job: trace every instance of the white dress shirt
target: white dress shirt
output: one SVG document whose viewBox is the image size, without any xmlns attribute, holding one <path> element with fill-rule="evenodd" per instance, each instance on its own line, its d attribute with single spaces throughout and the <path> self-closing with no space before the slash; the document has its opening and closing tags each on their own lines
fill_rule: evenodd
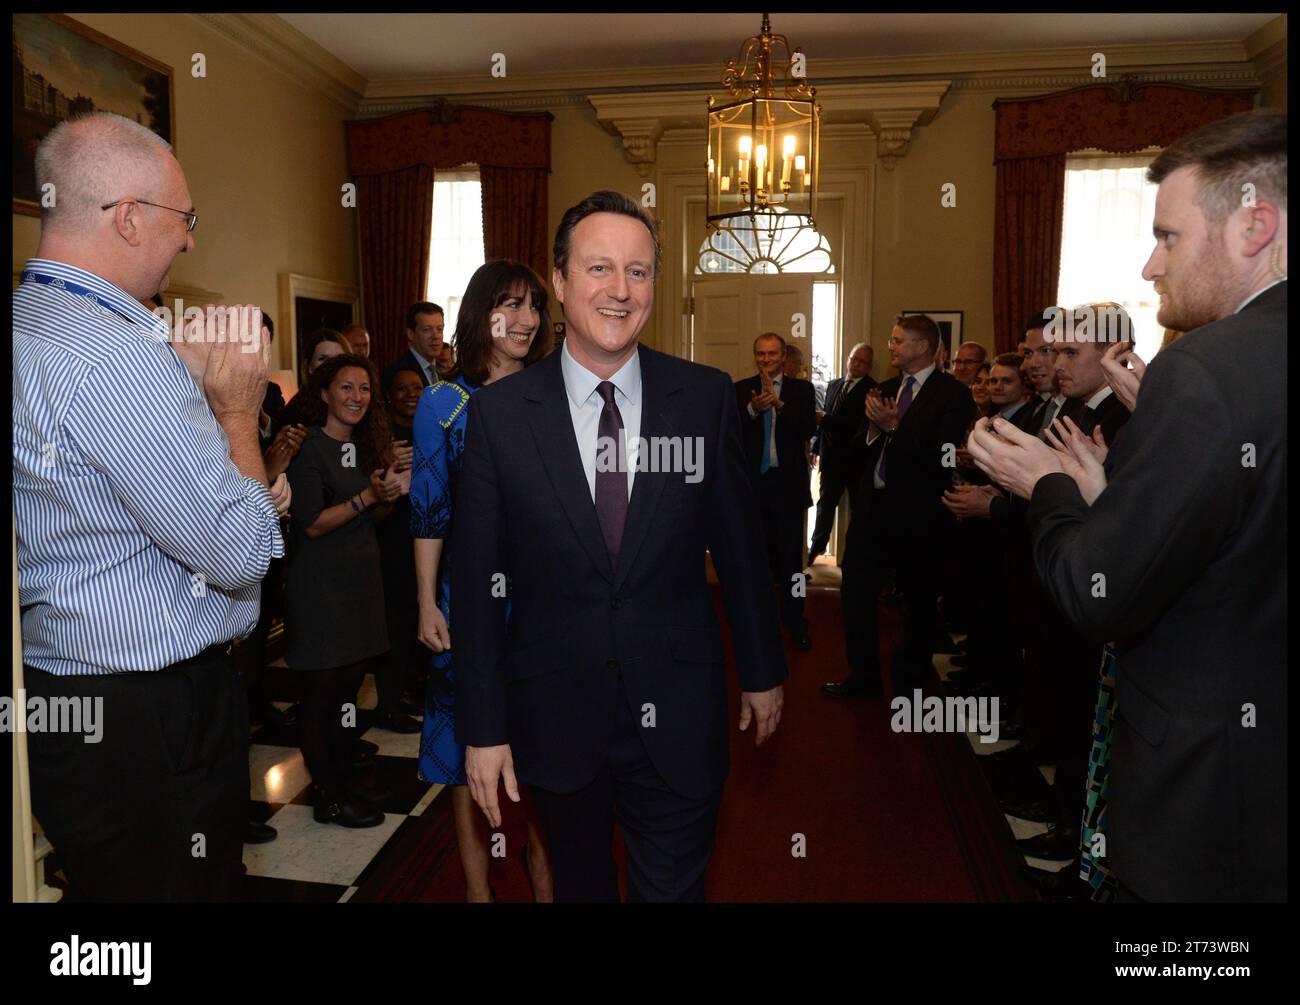
<svg viewBox="0 0 1300 1005">
<path fill-rule="evenodd" d="M 768 443 L 769 469 L 779 467 L 775 438 L 776 426 L 779 417 L 779 412 L 774 404 L 771 409 L 772 413 L 772 423 Z M 772 380 L 773 392 L 777 399 L 780 400 L 783 374 L 779 374 Z M 756 412 L 751 403 L 747 408 L 751 417 L 761 422 L 761 413 Z"/>
<path fill-rule="evenodd" d="M 430 385 L 436 384 L 439 380 L 435 364 L 426 358 L 413 347 L 409 350 L 423 369 Z"/>
<path fill-rule="evenodd" d="M 599 422 L 605 403 L 596 389 L 603 379 L 586 368 L 573 357 L 566 341 L 562 349 L 561 367 L 574 433 L 593 502 L 595 498 L 595 483 Z M 624 365 L 609 379 L 615 386 L 615 402 L 622 417 L 627 451 L 627 486 L 630 499 L 639 452 L 639 438 L 643 398 L 639 352 L 634 352 Z"/>
</svg>

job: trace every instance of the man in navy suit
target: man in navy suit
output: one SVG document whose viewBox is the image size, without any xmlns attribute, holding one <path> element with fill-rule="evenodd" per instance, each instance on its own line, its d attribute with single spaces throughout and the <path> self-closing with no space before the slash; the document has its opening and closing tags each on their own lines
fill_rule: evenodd
<svg viewBox="0 0 1300 1005">
<path fill-rule="evenodd" d="M 437 361 L 443 345 L 445 319 L 443 310 L 439 305 L 429 302 L 417 302 L 408 309 L 405 320 L 405 332 L 408 343 L 407 350 L 385 367 L 381 375 L 381 384 L 386 393 L 397 371 L 404 369 L 412 369 L 419 373 L 426 388 L 438 380 Z"/>
<path fill-rule="evenodd" d="M 941 503 L 944 490 L 949 487 L 956 453 L 975 414 L 970 390 L 934 363 L 941 332 L 928 315 L 897 316 L 889 344 L 892 364 L 902 372 L 867 394 L 865 416 L 856 438 L 863 452 L 865 473 L 858 490 L 846 542 L 841 595 L 850 673 L 846 681 L 823 684 L 823 692 L 832 697 L 874 696 L 881 693 L 877 596 L 890 570 L 903 597 L 904 635 L 893 657 L 892 681 L 895 694 L 910 693 L 932 669 L 933 644 L 938 628 L 937 596 L 942 565 L 941 547 L 951 518 Z M 869 531 L 879 531 L 874 541 Z"/>
<path fill-rule="evenodd" d="M 811 566 L 817 556 L 823 553 L 829 543 L 835 512 L 842 494 L 848 489 L 850 507 L 853 501 L 852 489 L 861 478 L 860 458 L 852 445 L 852 439 L 864 415 L 866 393 L 877 384 L 869 375 L 873 349 L 866 343 L 859 343 L 850 350 L 846 365 L 846 376 L 830 382 L 826 394 L 826 408 L 813 446 L 820 472 L 820 488 L 813 534 L 809 549 L 807 565 Z"/>
<path fill-rule="evenodd" d="M 778 333 L 768 332 L 757 337 L 752 349 L 759 374 L 736 382 L 735 389 L 743 434 L 747 471 L 759 505 L 771 578 L 776 583 L 782 621 L 795 646 L 805 652 L 812 647 L 803 611 L 806 582 L 803 577 L 804 516 L 812 504 L 807 443 L 816 432 L 815 392 L 812 383 L 784 373 L 785 341 Z"/>
<path fill-rule="evenodd" d="M 597 192 L 566 212 L 556 234 L 552 285 L 565 309 L 567 333 L 563 348 L 528 369 L 485 387 L 471 398 L 453 536 L 451 643 L 456 657 L 456 735 L 466 746 L 466 775 L 473 796 L 494 827 L 500 825 L 499 782 L 517 802 L 519 781 L 529 783 L 549 839 L 558 901 L 617 901 L 618 887 L 611 846 L 616 813 L 627 849 L 629 898 L 647 901 L 700 900 L 730 753 L 723 645 L 705 574 L 706 548 L 721 581 L 741 685 L 740 729 L 755 721 L 756 742 L 763 742 L 779 723 L 786 667 L 772 609 L 757 509 L 747 480 L 732 382 L 721 372 L 637 346 L 652 307 L 660 252 L 654 223 L 634 201 L 617 192 Z"/>
</svg>

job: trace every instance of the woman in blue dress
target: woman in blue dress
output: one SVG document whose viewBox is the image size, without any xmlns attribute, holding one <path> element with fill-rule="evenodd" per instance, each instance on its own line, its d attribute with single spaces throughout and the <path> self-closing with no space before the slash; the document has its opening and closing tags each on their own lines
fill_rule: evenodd
<svg viewBox="0 0 1300 1005">
<path fill-rule="evenodd" d="M 453 502 L 465 443 L 465 425 L 470 397 L 484 385 L 509 376 L 545 356 L 552 345 L 545 287 L 527 265 L 505 260 L 486 263 L 470 278 L 458 315 L 455 335 L 456 365 L 423 393 L 414 420 L 412 478 L 410 496 L 419 607 L 419 639 L 432 650 L 419 762 L 421 780 L 453 786 L 452 805 L 469 902 L 490 902 L 487 820 L 472 801 L 464 771 L 464 748 L 454 738 L 454 651 L 449 630 L 453 620 L 450 590 L 451 556 L 445 546 L 451 535 Z M 551 900 L 551 881 L 548 858 L 539 827 L 530 813 L 525 857 L 536 901 Z"/>
</svg>

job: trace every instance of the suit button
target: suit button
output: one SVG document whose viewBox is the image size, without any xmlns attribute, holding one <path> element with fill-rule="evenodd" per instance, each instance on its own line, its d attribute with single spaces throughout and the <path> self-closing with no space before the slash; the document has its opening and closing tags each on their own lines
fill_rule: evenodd
<svg viewBox="0 0 1300 1005">
<path fill-rule="evenodd" d="M 619 661 L 615 659 L 608 659 L 606 665 L 607 669 L 614 670 L 619 669 Z"/>
</svg>

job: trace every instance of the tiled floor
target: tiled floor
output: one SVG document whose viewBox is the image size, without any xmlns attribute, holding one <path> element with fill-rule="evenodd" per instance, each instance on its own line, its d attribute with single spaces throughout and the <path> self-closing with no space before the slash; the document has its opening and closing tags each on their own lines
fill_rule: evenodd
<svg viewBox="0 0 1300 1005">
<path fill-rule="evenodd" d="M 331 902 L 347 900 L 389 849 L 395 846 L 409 821 L 422 815 L 442 792 L 444 786 L 421 783 L 416 771 L 420 734 L 397 734 L 369 726 L 376 700 L 372 677 L 367 677 L 358 698 L 358 719 L 364 739 L 379 746 L 374 766 L 361 780 L 390 787 L 395 794 L 383 807 L 385 822 L 373 828 L 355 829 L 314 822 L 312 811 L 309 777 L 298 745 L 296 728 L 256 727 L 250 748 L 250 816 L 276 828 L 276 840 L 260 845 L 244 845 L 245 900 L 260 902 Z M 278 707 L 287 708 L 288 702 L 274 702 Z M 272 671 L 283 663 L 271 664 Z"/>
</svg>

